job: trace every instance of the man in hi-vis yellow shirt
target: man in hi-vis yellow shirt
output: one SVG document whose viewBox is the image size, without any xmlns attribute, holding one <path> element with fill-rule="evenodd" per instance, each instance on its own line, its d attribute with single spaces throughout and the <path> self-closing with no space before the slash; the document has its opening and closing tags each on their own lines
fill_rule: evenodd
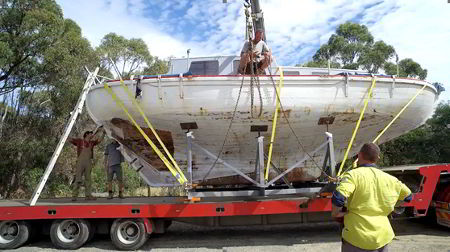
<svg viewBox="0 0 450 252">
<path fill-rule="evenodd" d="M 355 251 L 372 251 L 387 252 L 389 244 L 395 236 L 387 216 L 393 211 L 396 204 L 400 201 L 404 201 L 408 202 L 412 200 L 411 190 L 396 178 L 378 169 L 375 165 L 379 158 L 380 150 L 376 144 L 370 143 L 363 145 L 358 155 L 358 167 L 343 174 L 342 179 L 333 194 L 332 199 L 332 216 L 336 218 L 344 217 L 344 226 L 342 230 L 342 252 Z M 342 210 L 346 207 L 346 211 Z"/>
</svg>

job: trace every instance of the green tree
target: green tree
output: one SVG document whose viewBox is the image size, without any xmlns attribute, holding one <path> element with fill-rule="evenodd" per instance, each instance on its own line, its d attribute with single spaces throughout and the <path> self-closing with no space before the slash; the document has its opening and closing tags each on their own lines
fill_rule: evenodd
<svg viewBox="0 0 450 252">
<path fill-rule="evenodd" d="M 50 158 L 79 95 L 86 76 L 84 66 L 92 67 L 98 64 L 98 58 L 87 40 L 81 36 L 81 30 L 75 22 L 64 18 L 61 10 L 54 0 L 5 0 L 0 11 L 0 79 L 0 93 L 9 108 L 7 116 L 2 125 L 2 141 L 0 141 L 0 152 L 3 156 L 0 160 L 0 194 L 9 197 L 22 197 L 29 194 L 34 188 L 29 188 L 32 184 L 28 179 L 39 177 L 45 168 Z M 68 164 L 73 163 L 74 157 L 67 159 L 59 159 L 54 173 L 50 179 L 47 191 L 60 190 L 55 185 L 66 181 L 71 168 Z"/>
<path fill-rule="evenodd" d="M 409 164 L 430 163 L 446 163 L 450 162 L 450 142 L 444 140 L 450 138 L 450 128 L 447 127 L 450 123 L 450 105 L 441 102 L 437 107 L 432 117 L 422 126 L 380 146 L 382 153 L 382 166 L 389 166 Z"/>
<path fill-rule="evenodd" d="M 382 41 L 377 41 L 371 46 L 362 52 L 358 62 L 363 68 L 371 73 L 378 73 L 379 69 L 384 67 L 387 61 L 395 55 L 395 50 L 392 46 L 388 45 Z"/>
<path fill-rule="evenodd" d="M 141 71 L 143 67 L 151 65 L 153 58 L 150 53 L 146 44 L 142 39 L 127 39 L 124 37 L 113 33 L 109 33 L 103 37 L 100 46 L 96 49 L 101 58 L 102 66 L 113 74 L 116 74 L 114 67 L 111 63 L 110 60 L 119 68 L 120 75 L 124 77 L 128 77 L 131 75 Z"/>
<path fill-rule="evenodd" d="M 366 26 L 348 22 L 346 22 L 338 27 L 335 34 L 332 35 L 326 44 L 322 45 L 313 57 L 314 61 L 319 61 L 317 62 L 337 59 L 336 60 L 341 62 L 343 68 L 352 69 L 358 69 L 359 65 L 358 60 L 361 54 L 373 44 L 373 37 Z"/>
<path fill-rule="evenodd" d="M 423 69 L 420 64 L 416 62 L 410 58 L 406 58 L 398 62 L 398 76 L 401 77 L 420 78 L 418 79 L 424 80 L 427 76 L 427 69 Z M 389 62 L 385 66 L 385 70 L 386 74 L 393 75 L 397 75 L 397 65 Z"/>
<path fill-rule="evenodd" d="M 324 60 L 315 61 L 313 60 L 311 61 L 309 61 L 303 64 L 298 64 L 295 66 L 309 67 L 326 68 L 328 68 L 328 62 Z M 334 61 L 330 61 L 330 67 L 333 68 L 341 68 L 341 66 L 338 62 Z"/>
<path fill-rule="evenodd" d="M 145 74 L 154 75 L 165 74 L 168 72 L 169 68 L 168 62 L 164 60 L 160 60 L 158 57 L 154 57 L 153 62 L 152 60 L 151 65 L 144 68 L 143 73 Z"/>
<path fill-rule="evenodd" d="M 48 48 L 52 47 L 57 40 L 63 27 L 63 15 L 59 6 L 52 0 L 42 0 L 38 1 L 26 0 L 4 0 L 1 5 L 0 14 L 0 94 L 10 93 L 17 88 L 34 86 L 39 76 L 35 76 L 35 79 L 23 80 L 24 70 L 29 68 L 38 67 L 43 52 Z"/>
<path fill-rule="evenodd" d="M 388 61 L 395 55 L 395 49 L 391 46 L 382 41 L 376 41 L 375 43 L 373 37 L 366 26 L 349 22 L 346 22 L 338 27 L 335 34 L 331 35 L 327 43 L 322 45 L 313 56 L 313 61 L 307 62 L 304 66 L 319 67 L 327 67 L 329 60 L 332 68 L 358 69 L 362 68 L 372 73 L 377 73 L 386 66 L 390 66 Z"/>
</svg>

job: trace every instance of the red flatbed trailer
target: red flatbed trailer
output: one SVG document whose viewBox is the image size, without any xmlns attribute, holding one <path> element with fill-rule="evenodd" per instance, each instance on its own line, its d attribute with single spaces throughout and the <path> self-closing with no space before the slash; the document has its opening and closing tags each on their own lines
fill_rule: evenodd
<svg viewBox="0 0 450 252">
<path fill-rule="evenodd" d="M 24 200 L 0 200 L 0 248 L 15 248 L 24 244 L 35 227 L 42 228 L 40 232 L 49 233 L 54 245 L 59 248 L 77 248 L 81 246 L 95 233 L 109 233 L 115 246 L 120 249 L 137 249 L 145 243 L 150 233 L 163 233 L 172 220 L 204 225 L 243 225 L 318 222 L 333 221 L 330 215 L 331 207 L 331 198 L 322 194 L 311 197 L 296 195 L 255 196 L 235 197 L 221 197 L 203 198 L 199 201 L 191 201 L 186 197 L 148 197 L 117 199 L 108 200 L 101 198 L 94 201 L 88 201 L 83 199 L 73 202 L 69 198 L 49 199 L 40 199 L 35 206 L 29 206 L 29 202 Z M 421 176 L 418 190 L 415 194 L 412 201 L 403 205 L 405 211 L 395 216 L 408 217 L 418 217 L 426 215 L 441 174 L 450 172 L 450 165 L 408 166 L 389 168 L 384 170 L 402 179 L 412 176 Z"/>
</svg>

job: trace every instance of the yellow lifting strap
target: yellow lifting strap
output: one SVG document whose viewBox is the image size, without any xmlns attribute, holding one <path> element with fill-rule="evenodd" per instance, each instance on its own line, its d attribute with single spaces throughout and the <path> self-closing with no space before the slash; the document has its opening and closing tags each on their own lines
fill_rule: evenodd
<svg viewBox="0 0 450 252">
<path fill-rule="evenodd" d="M 372 143 L 376 143 L 379 139 L 387 130 L 398 118 L 406 109 L 417 97 L 426 87 L 426 85 L 424 85 L 408 102 L 399 112 L 391 121 L 378 135 L 372 142 Z M 357 165 L 357 163 L 358 159 L 356 159 L 353 164 L 354 169 Z"/>
<path fill-rule="evenodd" d="M 362 109 L 361 110 L 360 115 L 352 135 L 351 139 L 347 148 L 343 159 L 341 163 L 337 177 L 339 177 L 340 176 L 349 152 L 355 138 L 366 109 L 368 105 L 369 100 L 372 98 L 372 92 L 376 85 L 376 78 L 374 77 L 372 77 L 372 84 L 368 92 L 368 94 L 364 102 L 364 105 Z"/>
<path fill-rule="evenodd" d="M 187 181 L 185 180 L 184 180 L 182 175 L 175 169 L 174 169 L 170 163 L 157 147 L 151 140 L 134 119 L 127 109 L 123 103 L 117 96 L 111 88 L 105 83 L 104 82 L 104 87 L 107 91 L 112 97 L 116 104 L 122 108 L 126 115 L 127 115 L 134 125 L 146 140 L 158 156 L 164 163 L 170 171 L 174 177 L 178 180 L 178 182 L 182 185 Z"/>
<path fill-rule="evenodd" d="M 144 119 L 147 125 L 151 130 L 154 135 L 158 141 L 158 142 L 162 147 L 168 157 L 179 174 L 180 174 L 184 181 L 188 181 L 187 180 L 185 176 L 174 159 L 157 133 L 150 122 L 142 109 L 133 95 L 130 91 L 128 87 L 124 84 L 123 80 L 121 78 L 120 83 L 122 87 L 128 95 L 131 100 L 132 100 L 133 104 L 138 110 L 140 114 Z"/>
<path fill-rule="evenodd" d="M 269 147 L 268 158 L 266 167 L 265 172 L 265 179 L 267 182 L 269 175 L 269 170 L 271 162 L 273 146 L 274 141 L 276 132 L 276 128 L 278 115 L 278 112 L 280 108 L 280 99 L 281 101 L 280 94 L 281 88 L 283 87 L 284 81 L 284 77 L 282 69 L 282 67 L 279 67 L 280 75 L 279 85 L 277 87 L 275 91 L 276 93 L 276 97 L 275 95 L 276 101 L 276 106 L 273 118 L 272 131 L 270 143 Z"/>
</svg>

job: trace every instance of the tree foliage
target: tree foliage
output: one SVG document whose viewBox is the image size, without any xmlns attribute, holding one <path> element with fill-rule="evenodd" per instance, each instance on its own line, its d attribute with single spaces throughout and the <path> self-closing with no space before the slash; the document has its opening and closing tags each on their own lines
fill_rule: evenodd
<svg viewBox="0 0 450 252">
<path fill-rule="evenodd" d="M 168 62 L 164 60 L 159 59 L 158 57 L 154 57 L 154 59 L 151 64 L 151 65 L 144 68 L 143 73 L 145 74 L 154 75 L 165 74 L 168 72 L 169 68 Z"/>
<path fill-rule="evenodd" d="M 56 42 L 62 31 L 64 21 L 62 12 L 59 6 L 52 0 L 31 1 L 29 0 L 4 0 L 0 12 L 0 51 L 1 55 L 0 66 L 0 94 L 8 93 L 19 87 L 31 87 L 36 85 L 39 80 L 39 75 L 33 79 L 27 78 L 25 69 L 30 68 L 34 68 L 35 72 L 39 71 L 40 62 L 46 49 L 52 47 Z"/>
<path fill-rule="evenodd" d="M 447 163 L 450 163 L 450 142 L 444 140 L 450 138 L 450 128 L 447 126 L 450 125 L 450 105 L 441 102 L 437 107 L 433 116 L 422 126 L 410 132 L 380 146 L 383 154 L 382 157 L 382 165 L 386 166 L 390 166 L 408 164 Z"/>
<path fill-rule="evenodd" d="M 303 64 L 299 64 L 295 66 L 309 67 L 326 68 L 328 67 L 328 62 L 325 60 L 321 60 L 317 61 L 311 60 L 313 61 L 309 61 Z M 334 61 L 330 61 L 330 67 L 333 68 L 340 68 L 341 66 L 338 62 Z"/>
<path fill-rule="evenodd" d="M 20 192 L 27 193 L 33 188 L 28 188 L 26 179 L 32 171 L 43 171 L 47 164 L 82 88 L 86 74 L 84 66 L 92 67 L 97 64 L 98 60 L 88 41 L 81 36 L 81 30 L 76 23 L 68 19 L 64 19 L 60 7 L 52 0 L 43 0 L 39 1 L 29 0 L 8 0 L 3 2 L 0 14 L 1 73 L 0 93 L 4 103 L 10 108 L 8 114 L 3 123 L 0 145 L 2 156 L 0 160 L 0 194 L 8 196 L 22 196 Z M 66 161 L 59 161 L 58 166 Z"/>
<path fill-rule="evenodd" d="M 116 74 L 114 67 L 110 60 L 117 66 L 121 76 L 124 77 L 128 77 L 133 74 L 142 70 L 143 67 L 153 64 L 153 58 L 150 53 L 146 44 L 142 39 L 135 39 L 137 38 L 128 39 L 114 33 L 109 33 L 103 37 L 100 45 L 97 49 L 98 54 L 100 55 L 102 66 L 112 73 L 113 75 Z"/>
<path fill-rule="evenodd" d="M 312 66 L 327 67 L 328 61 L 330 61 L 333 68 L 358 69 L 364 69 L 371 73 L 377 73 L 386 66 L 391 67 L 389 60 L 393 58 L 396 55 L 394 47 L 385 43 L 384 41 L 376 41 L 375 43 L 373 37 L 366 26 L 349 22 L 347 22 L 338 27 L 335 34 L 331 35 L 327 43 L 322 45 L 313 56 L 313 60 L 305 64 L 307 66 Z"/>
<path fill-rule="evenodd" d="M 416 62 L 410 58 L 405 58 L 398 62 L 398 76 L 401 77 L 419 78 L 419 79 L 423 80 L 427 77 L 427 73 L 428 73 L 427 69 L 423 69 L 420 64 Z M 385 70 L 386 74 L 393 75 L 397 75 L 397 65 L 389 62 L 385 64 Z"/>
<path fill-rule="evenodd" d="M 147 46 L 142 39 L 127 39 L 111 32 L 104 37 L 100 46 L 94 50 L 86 39 L 82 37 L 81 29 L 73 20 L 64 19 L 61 7 L 53 0 L 5 0 L 0 3 L 0 105 L 0 197 L 29 197 L 47 165 L 65 127 L 83 86 L 87 73 L 83 67 L 87 66 L 89 70 L 102 65 L 100 74 L 112 77 L 113 70 L 106 59 L 110 58 L 121 67 L 121 74 L 125 76 L 146 71 L 152 74 L 167 73 L 167 62 L 151 56 Z M 76 152 L 74 146 L 66 145 L 58 160 L 43 194 L 52 196 L 59 195 L 67 195 L 72 174 L 72 168 L 76 160 Z M 93 129 L 94 125 L 85 111 L 79 118 L 71 135 L 77 138 L 85 129 Z M 95 188 L 103 191 L 105 176 L 101 167 L 99 171 L 93 171 Z M 103 157 L 101 150 L 94 153 L 97 161 Z M 139 181 L 138 175 L 134 173 L 133 181 Z M 96 167 L 103 166 L 102 162 L 96 162 Z"/>
<path fill-rule="evenodd" d="M 372 73 L 378 73 L 379 69 L 383 68 L 386 62 L 395 55 L 395 49 L 391 46 L 382 41 L 377 41 L 371 46 L 366 50 L 362 52 L 360 57 L 357 62 L 362 66 L 362 68 Z"/>
<path fill-rule="evenodd" d="M 341 25 L 337 28 L 336 33 L 331 36 L 326 44 L 322 45 L 313 57 L 313 61 L 327 61 L 329 60 L 339 62 L 341 63 L 343 68 L 352 69 L 358 69 L 360 64 L 358 61 L 361 55 L 373 45 L 373 37 L 368 30 L 366 26 L 348 22 Z"/>
</svg>

